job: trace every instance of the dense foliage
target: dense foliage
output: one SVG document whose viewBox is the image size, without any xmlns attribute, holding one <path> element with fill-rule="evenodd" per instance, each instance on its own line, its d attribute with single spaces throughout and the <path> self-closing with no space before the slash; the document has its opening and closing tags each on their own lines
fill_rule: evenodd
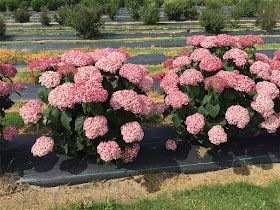
<svg viewBox="0 0 280 210">
<path fill-rule="evenodd" d="M 47 10 L 43 9 L 42 13 L 40 15 L 40 23 L 44 26 L 49 26 L 51 21 L 50 16 L 49 18 Z"/>
<path fill-rule="evenodd" d="M 52 130 L 52 138 L 44 136 L 38 139 L 39 143 L 33 146 L 33 155 L 42 156 L 51 151 L 54 145 L 58 151 L 71 155 L 84 154 L 98 154 L 101 160 L 108 162 L 109 161 L 121 160 L 125 162 L 130 162 L 137 155 L 139 148 L 137 142 L 142 140 L 144 134 L 140 125 L 142 118 L 146 116 L 154 109 L 160 109 L 145 94 L 153 87 L 153 79 L 148 75 L 148 71 L 143 65 L 128 64 L 124 64 L 128 57 L 127 53 L 121 50 L 116 49 L 106 48 L 87 53 L 80 51 L 70 51 L 59 57 L 49 57 L 37 60 L 29 64 L 32 71 L 38 70 L 44 72 L 39 78 L 40 84 L 46 87 L 38 93 L 42 101 L 34 100 L 29 101 L 26 105 L 21 108 L 20 113 L 25 123 L 38 123 L 41 125 L 46 126 Z M 47 108 L 42 112 L 42 102 L 47 104 Z"/>
<path fill-rule="evenodd" d="M 13 17 L 17 23 L 18 22 L 23 23 L 31 21 L 30 20 L 31 14 L 28 9 L 28 5 L 24 2 L 22 2 L 22 3 L 13 13 Z"/>
<path fill-rule="evenodd" d="M 166 16 L 167 16 L 169 20 L 180 20 L 182 15 L 183 15 L 184 9 L 183 0 L 165 0 L 164 3 L 164 12 Z"/>
<path fill-rule="evenodd" d="M 6 33 L 6 25 L 4 21 L 2 21 L 4 20 L 0 18 L 0 38 L 4 37 Z"/>
<path fill-rule="evenodd" d="M 188 39 L 188 44 L 195 46 L 193 51 L 186 55 L 181 56 L 169 63 L 170 72 L 161 80 L 160 86 L 164 89 L 166 94 L 165 101 L 171 108 L 170 110 L 173 115 L 173 121 L 174 125 L 177 129 L 177 138 L 189 139 L 206 145 L 211 143 L 217 145 L 225 142 L 230 138 L 237 135 L 240 130 L 251 135 L 255 134 L 260 128 L 264 128 L 270 133 L 275 133 L 280 125 L 279 115 L 280 109 L 279 91 L 280 81 L 280 51 L 276 51 L 274 59 L 269 59 L 266 55 L 254 52 L 254 45 L 265 43 L 259 36 L 251 35 L 246 35 L 238 37 L 234 37 L 229 35 L 222 34 L 217 36 L 193 36 Z"/>
<path fill-rule="evenodd" d="M 141 6 L 145 5 L 144 4 L 144 0 L 126 0 L 125 3 L 127 9 L 131 15 L 131 17 L 137 20 L 139 20 L 140 16 L 140 13 L 139 13 Z"/>
<path fill-rule="evenodd" d="M 159 21 L 160 17 L 160 9 L 157 3 L 153 0 L 147 0 L 144 5 L 140 8 L 140 18 L 144 23 L 145 24 L 151 25 L 155 24 Z"/>
</svg>

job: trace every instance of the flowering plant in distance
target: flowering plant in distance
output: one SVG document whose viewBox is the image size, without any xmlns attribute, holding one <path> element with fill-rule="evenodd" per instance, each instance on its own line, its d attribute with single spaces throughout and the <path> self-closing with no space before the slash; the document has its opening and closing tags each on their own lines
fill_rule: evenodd
<svg viewBox="0 0 280 210">
<path fill-rule="evenodd" d="M 31 63 L 29 67 L 32 71 L 41 71 L 43 72 L 39 79 L 39 83 L 44 87 L 39 93 L 40 100 L 32 100 L 20 109 L 20 114 L 25 123 L 37 123 L 49 127 L 52 131 L 51 136 L 44 136 L 38 139 L 32 150 L 33 156 L 42 156 L 53 150 L 53 147 L 60 151 L 70 155 L 85 154 L 98 154 L 101 160 L 106 162 L 115 161 L 131 162 L 137 155 L 140 147 L 138 143 L 143 139 L 144 133 L 140 125 L 141 120 L 157 107 L 147 96 L 146 92 L 152 88 L 153 84 L 153 79 L 148 75 L 148 71 L 143 65 L 125 64 L 125 62 L 129 56 L 126 52 L 120 49 L 104 48 L 106 49 L 98 49 L 92 52 L 72 51 L 67 52 L 61 56 L 49 57 L 37 60 Z M 43 103 L 47 104 L 47 108 L 42 110 Z"/>
<path fill-rule="evenodd" d="M 21 85 L 16 83 L 13 83 L 11 78 L 15 78 L 17 71 L 15 67 L 9 64 L 0 64 L 0 118 L 4 118 L 6 114 L 5 111 L 13 106 L 14 102 L 10 99 L 10 95 L 14 92 L 16 92 L 25 88 Z M 12 141 L 18 134 L 18 128 L 15 126 L 11 125 L 3 126 L 0 122 L 0 150 L 3 145 L 8 141 Z"/>
<path fill-rule="evenodd" d="M 280 51 L 275 52 L 275 56 L 272 60 L 263 54 L 254 52 L 256 44 L 265 44 L 261 37 L 253 35 L 247 35 L 236 37 L 223 34 L 215 36 L 193 36 L 188 39 L 187 44 L 193 45 L 193 49 L 189 54 L 180 56 L 172 61 L 168 60 L 169 71 L 166 76 L 162 79 L 160 85 L 165 91 L 165 101 L 169 108 L 169 113 L 173 113 L 173 123 L 177 130 L 177 138 L 191 139 L 202 144 L 211 145 L 218 145 L 225 142 L 231 137 L 237 135 L 239 130 L 253 135 L 260 128 L 264 128 L 270 133 L 275 133 L 280 125 L 280 120 L 279 116 L 280 108 L 279 92 L 280 80 Z"/>
</svg>

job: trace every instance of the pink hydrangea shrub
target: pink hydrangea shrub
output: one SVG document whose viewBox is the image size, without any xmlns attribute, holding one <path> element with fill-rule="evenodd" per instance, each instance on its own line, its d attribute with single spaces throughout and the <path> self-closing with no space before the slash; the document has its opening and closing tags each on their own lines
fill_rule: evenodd
<svg viewBox="0 0 280 210">
<path fill-rule="evenodd" d="M 174 59 L 176 65 L 169 69 L 168 73 L 161 80 L 160 86 L 165 93 L 166 114 L 172 113 L 174 125 L 177 131 L 176 138 L 190 140 L 186 137 L 190 137 L 192 141 L 198 141 L 199 143 L 209 145 L 209 142 L 215 145 L 218 145 L 237 135 L 236 129 L 242 129 L 242 132 L 254 135 L 254 131 L 262 127 L 269 132 L 273 132 L 278 129 L 277 122 L 273 124 L 271 119 L 276 119 L 274 114 L 280 112 L 279 104 L 280 104 L 279 90 L 280 84 L 280 51 L 274 54 L 274 58 L 270 58 L 263 54 L 255 52 L 255 45 L 265 44 L 261 36 L 253 35 L 234 36 L 224 34 L 220 34 L 216 36 L 206 36 L 196 35 L 188 38 L 187 44 L 194 47 L 185 55 Z M 191 60 L 191 62 L 182 62 Z"/>
<path fill-rule="evenodd" d="M 38 138 L 33 146 L 32 145 L 31 152 L 33 155 L 34 156 L 42 157 L 48 154 L 53 151 L 54 144 L 54 140 L 52 138 L 45 136 L 41 136 L 43 137 Z"/>
<path fill-rule="evenodd" d="M 16 66 L 15 68 L 13 65 L 9 64 L 0 64 L 0 74 L 4 75 L 8 77 L 13 78 L 16 76 L 17 72 Z"/>
<path fill-rule="evenodd" d="M 141 141 L 144 135 L 140 122 L 144 119 L 148 117 L 151 112 L 164 112 L 165 108 L 165 104 L 156 104 L 146 95 L 153 87 L 153 80 L 145 66 L 125 63 L 129 56 L 123 49 L 104 48 L 106 49 L 98 49 L 91 52 L 85 52 L 78 50 L 72 50 L 65 53 L 62 56 L 42 59 L 35 61 L 30 64 L 30 69 L 37 69 L 44 72 L 38 81 L 44 86 L 39 92 L 39 96 L 42 102 L 46 104 L 44 111 L 42 113 L 42 104 L 40 101 L 40 106 L 34 106 L 35 102 L 33 101 L 28 102 L 21 110 L 21 115 L 25 123 L 37 123 L 41 126 L 51 129 L 55 140 L 56 148 L 60 151 L 64 151 L 67 155 L 75 156 L 84 152 L 92 155 L 97 154 L 104 162 L 115 161 L 112 163 L 130 162 L 136 157 L 140 148 L 135 142 Z M 3 92 L 10 92 L 10 85 Z M 42 156 L 40 152 L 35 152 L 38 156 Z"/>
</svg>

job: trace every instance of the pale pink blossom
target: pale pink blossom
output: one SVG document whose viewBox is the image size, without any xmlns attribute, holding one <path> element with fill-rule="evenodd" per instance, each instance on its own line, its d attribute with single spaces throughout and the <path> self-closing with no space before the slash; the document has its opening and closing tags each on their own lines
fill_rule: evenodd
<svg viewBox="0 0 280 210">
<path fill-rule="evenodd" d="M 51 71 L 47 71 L 43 73 L 39 78 L 39 83 L 44 86 L 48 88 L 53 88 L 59 85 L 61 80 L 61 74 L 57 72 Z"/>
<path fill-rule="evenodd" d="M 195 85 L 203 81 L 204 79 L 204 78 L 201 72 L 195 69 L 188 69 L 183 72 L 183 73 L 180 77 L 180 84 L 183 85 Z"/>
<path fill-rule="evenodd" d="M 275 133 L 280 126 L 280 122 L 278 117 L 276 115 L 272 115 L 263 122 L 261 124 L 261 128 L 262 128 L 266 129 L 268 133 Z"/>
<path fill-rule="evenodd" d="M 197 62 L 201 61 L 204 57 L 212 55 L 211 54 L 211 53 L 208 49 L 202 48 L 197 48 L 199 49 L 195 49 L 192 53 L 191 52 L 190 59 Z"/>
<path fill-rule="evenodd" d="M 229 107 L 226 112 L 225 117 L 227 121 L 230 125 L 236 125 L 238 128 L 243 129 L 245 128 L 250 121 L 250 118 L 249 113 L 247 109 L 241 106 L 237 105 L 233 105 Z"/>
<path fill-rule="evenodd" d="M 85 134 L 87 138 L 92 140 L 97 138 L 98 137 L 103 136 L 109 131 L 108 127 L 108 123 L 107 119 L 103 116 L 97 116 L 93 117 L 89 117 L 84 121 L 83 128 L 85 132 Z"/>
<path fill-rule="evenodd" d="M 29 100 L 25 105 L 20 108 L 19 113 L 23 120 L 25 124 L 32 123 L 36 123 L 41 119 L 42 115 L 41 116 L 42 110 L 42 103 L 40 100 L 34 99 L 33 100 Z"/>
<path fill-rule="evenodd" d="M 184 93 L 182 91 L 176 90 L 178 91 L 174 91 L 169 93 L 168 94 L 165 98 L 165 102 L 166 104 L 178 109 L 182 107 L 184 105 L 188 105 L 190 101 L 189 97 Z"/>
<path fill-rule="evenodd" d="M 14 138 L 18 136 L 19 131 L 17 127 L 12 125 L 11 125 L 4 127 L 2 131 L 3 137 L 4 139 L 8 141 L 12 141 Z"/>
<path fill-rule="evenodd" d="M 132 143 L 137 141 L 141 141 L 143 139 L 144 135 L 144 131 L 142 129 L 140 124 L 136 121 L 132 122 L 130 122 L 125 124 L 121 126 L 121 133 L 123 137 L 123 140 L 127 143 Z"/>
<path fill-rule="evenodd" d="M 170 150 L 174 151 L 178 148 L 177 147 L 176 141 L 169 139 L 165 142 L 165 144 L 166 150 Z"/>
<path fill-rule="evenodd" d="M 257 61 L 250 66 L 250 71 L 251 73 L 256 75 L 257 76 L 266 80 L 270 79 L 271 73 L 271 68 L 269 64 L 261 61 Z"/>
<path fill-rule="evenodd" d="M 226 142 L 227 140 L 227 134 L 222 126 L 218 125 L 216 125 L 212 127 L 208 132 L 209 141 L 213 144 L 215 145 L 219 145 Z"/>
<path fill-rule="evenodd" d="M 191 59 L 187 56 L 179 56 L 181 57 L 177 57 L 173 62 L 173 66 L 174 68 L 178 68 L 189 65 L 190 63 L 191 65 Z"/>
<path fill-rule="evenodd" d="M 187 130 L 190 134 L 194 134 L 195 135 L 201 132 L 205 125 L 204 117 L 203 115 L 199 113 L 195 113 L 195 114 L 188 116 L 185 121 L 185 125 L 187 126 Z"/>
<path fill-rule="evenodd" d="M 199 68 L 202 70 L 209 72 L 216 71 L 220 70 L 223 66 L 223 64 L 222 60 L 218 57 L 210 55 L 205 57 L 201 60 L 201 61 L 199 65 Z"/>
<path fill-rule="evenodd" d="M 118 142 L 112 141 L 102 141 L 97 147 L 97 152 L 100 156 L 100 157 L 103 161 L 107 162 L 121 158 L 121 149 L 117 143 Z"/>
<path fill-rule="evenodd" d="M 86 66 L 84 67 L 80 67 L 74 77 L 75 84 L 76 83 L 89 81 L 87 80 L 94 80 L 102 83 L 103 77 L 100 71 L 96 67 L 92 66 Z"/>
<path fill-rule="evenodd" d="M 41 136 L 43 137 L 38 138 L 33 146 L 32 145 L 31 152 L 33 155 L 34 156 L 42 157 L 48 154 L 53 151 L 54 144 L 54 140 L 52 138 L 45 136 Z"/>
</svg>

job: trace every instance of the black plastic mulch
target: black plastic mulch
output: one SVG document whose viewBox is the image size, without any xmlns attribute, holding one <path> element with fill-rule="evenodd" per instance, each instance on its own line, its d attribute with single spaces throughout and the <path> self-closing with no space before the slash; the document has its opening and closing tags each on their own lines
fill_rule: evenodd
<svg viewBox="0 0 280 210">
<path fill-rule="evenodd" d="M 222 169 L 243 164 L 276 163 L 280 161 L 280 146 L 279 136 L 263 135 L 254 138 L 244 137 L 240 137 L 218 147 L 214 150 L 209 152 L 206 156 L 202 158 L 198 156 L 197 152 L 199 146 L 189 144 L 185 142 L 180 142 L 176 151 L 167 151 L 164 146 L 165 140 L 173 136 L 175 133 L 174 127 L 162 127 L 160 128 L 151 128 L 145 129 L 145 138 L 141 144 L 141 150 L 138 156 L 133 163 L 120 166 L 110 165 L 97 165 L 94 157 L 87 159 L 69 157 L 52 153 L 42 158 L 35 158 L 29 153 L 31 145 L 34 141 L 35 137 L 30 137 L 20 138 L 13 142 L 8 149 L 2 155 L 2 167 L 4 172 L 9 172 L 16 173 L 21 176 L 21 182 L 43 186 L 55 186 L 65 184 L 75 184 L 89 182 L 95 179 L 106 179 L 123 177 L 150 172 L 176 172 L 197 173 Z"/>
</svg>

